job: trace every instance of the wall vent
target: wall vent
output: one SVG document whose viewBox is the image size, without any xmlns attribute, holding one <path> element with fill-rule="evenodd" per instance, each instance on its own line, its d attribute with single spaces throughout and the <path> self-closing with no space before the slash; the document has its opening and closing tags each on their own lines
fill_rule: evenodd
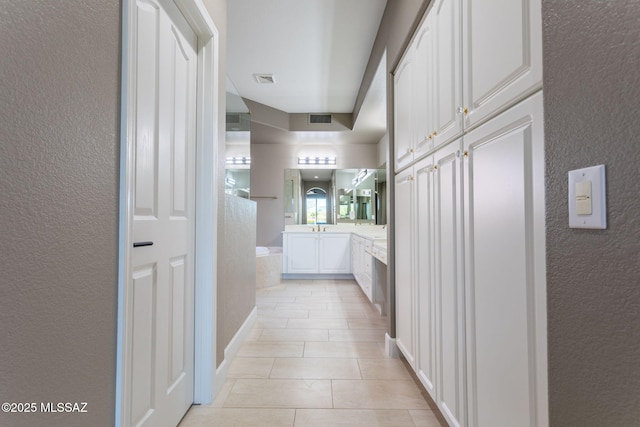
<svg viewBox="0 0 640 427">
<path fill-rule="evenodd" d="M 308 119 L 308 123 L 311 124 L 332 124 L 332 115 L 330 114 L 309 114 Z"/>
<path fill-rule="evenodd" d="M 226 123 L 229 124 L 240 124 L 240 114 L 236 113 L 227 113 L 226 116 Z"/>
<path fill-rule="evenodd" d="M 254 74 L 254 76 L 258 84 L 273 84 L 275 83 L 275 79 L 273 75 L 274 74 Z"/>
</svg>

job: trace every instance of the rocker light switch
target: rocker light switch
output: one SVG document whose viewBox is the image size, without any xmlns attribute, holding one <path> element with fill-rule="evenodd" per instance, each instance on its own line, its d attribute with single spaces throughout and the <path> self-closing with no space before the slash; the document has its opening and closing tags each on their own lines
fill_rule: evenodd
<svg viewBox="0 0 640 427">
<path fill-rule="evenodd" d="M 569 227 L 574 228 L 606 229 L 606 205 L 605 182 L 605 169 L 604 164 L 592 167 L 571 171 L 568 173 L 569 185 L 569 195 L 568 199 L 569 203 Z"/>
<path fill-rule="evenodd" d="M 582 181 L 575 184 L 576 197 L 575 200 L 576 206 L 576 211 L 577 215 L 592 215 L 592 185 L 591 181 Z"/>
</svg>

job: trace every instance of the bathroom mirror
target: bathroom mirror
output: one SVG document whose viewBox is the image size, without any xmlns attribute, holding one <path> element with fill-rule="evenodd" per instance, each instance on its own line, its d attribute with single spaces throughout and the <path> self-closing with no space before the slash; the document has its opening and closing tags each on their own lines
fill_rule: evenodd
<svg viewBox="0 0 640 427">
<path fill-rule="evenodd" d="M 376 225 L 387 225 L 387 184 L 386 166 L 383 165 L 376 170 L 375 185 L 375 196 L 374 200 L 376 213 Z"/>
<path fill-rule="evenodd" d="M 384 166 L 376 169 L 284 169 L 284 185 L 285 225 L 302 224 L 330 224 L 347 223 L 386 224 L 386 170 Z"/>
<path fill-rule="evenodd" d="M 226 156 L 225 179 L 225 193 L 236 196 L 250 199 L 250 114 L 248 108 L 238 93 L 231 81 L 227 76 L 226 85 L 226 123 L 225 152 Z"/>
</svg>

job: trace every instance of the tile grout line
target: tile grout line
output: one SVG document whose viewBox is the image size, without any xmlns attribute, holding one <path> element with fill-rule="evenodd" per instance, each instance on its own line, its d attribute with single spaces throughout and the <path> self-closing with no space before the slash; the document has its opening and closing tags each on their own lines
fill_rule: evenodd
<svg viewBox="0 0 640 427">
<path fill-rule="evenodd" d="M 334 380 L 332 379 L 330 383 L 331 387 L 331 391 L 332 407 L 331 409 L 335 409 L 334 397 L 333 384 Z"/>
</svg>

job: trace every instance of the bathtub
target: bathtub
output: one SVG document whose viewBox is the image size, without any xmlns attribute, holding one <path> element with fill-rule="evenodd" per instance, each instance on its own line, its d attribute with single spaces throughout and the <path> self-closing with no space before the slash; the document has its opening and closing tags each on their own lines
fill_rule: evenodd
<svg viewBox="0 0 640 427">
<path fill-rule="evenodd" d="M 282 247 L 260 247 L 256 247 L 256 288 L 261 288 L 279 285 L 281 281 L 282 271 Z"/>
</svg>

